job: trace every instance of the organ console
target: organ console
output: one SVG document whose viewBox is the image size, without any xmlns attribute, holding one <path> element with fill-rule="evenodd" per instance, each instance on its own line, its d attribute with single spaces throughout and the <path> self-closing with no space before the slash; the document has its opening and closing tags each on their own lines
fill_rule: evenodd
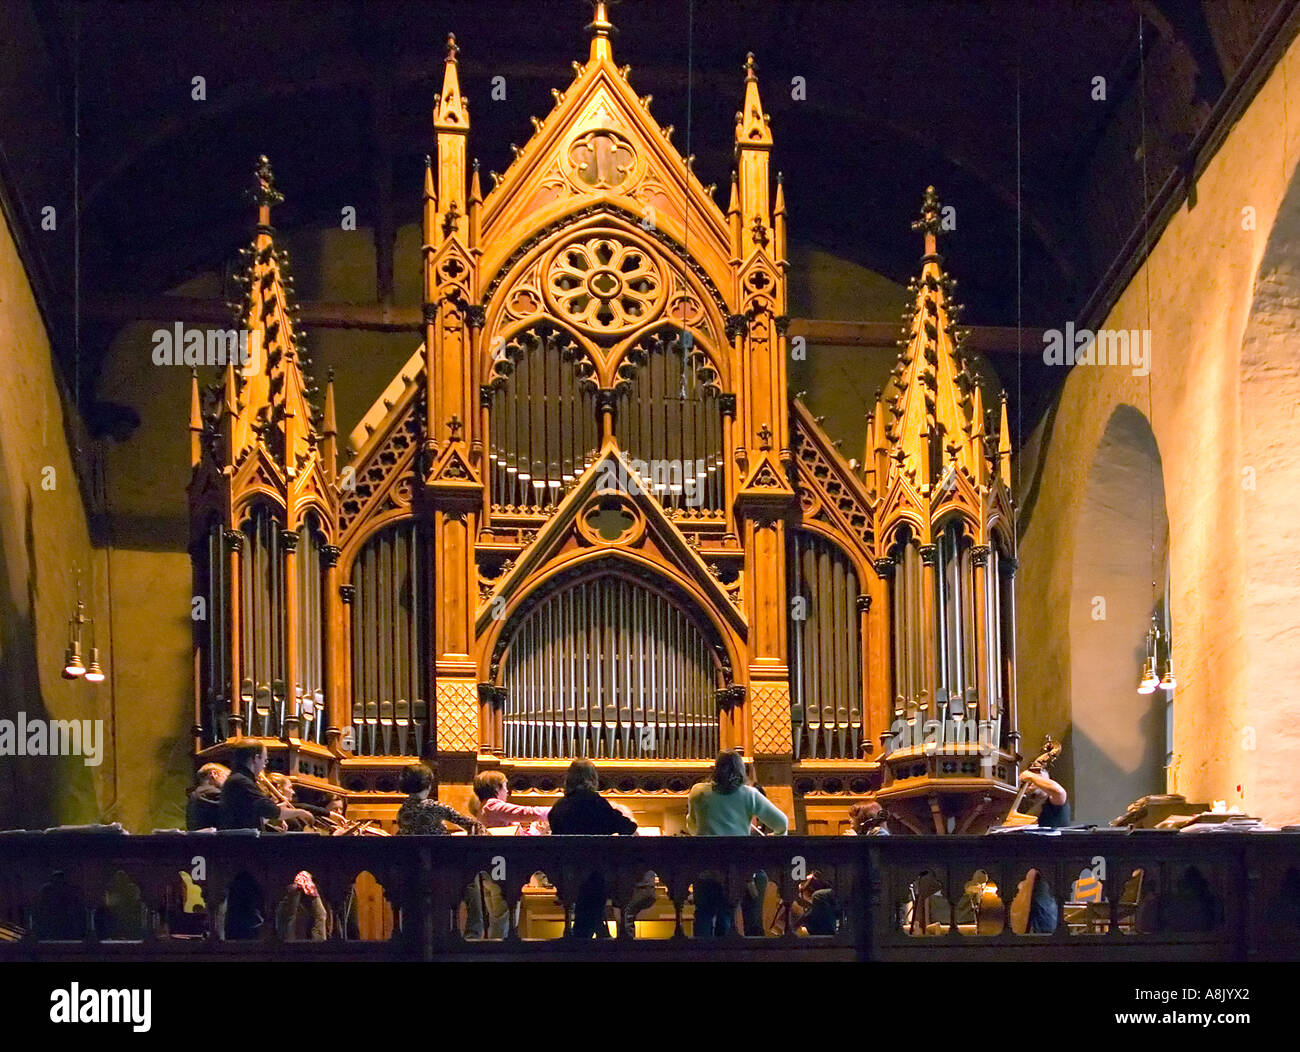
<svg viewBox="0 0 1300 1052">
<path fill-rule="evenodd" d="M 459 806 L 477 769 L 501 768 L 518 794 L 553 797 L 573 756 L 598 758 L 606 784 L 656 824 L 675 828 L 689 790 L 721 748 L 741 748 L 774 800 L 802 824 L 826 823 L 875 791 L 902 824 L 917 831 L 979 830 L 996 821 L 1014 792 L 1017 760 L 1013 587 L 1015 545 L 1006 410 L 987 412 L 985 385 L 964 359 L 954 286 L 937 251 L 940 207 L 932 189 L 923 199 L 921 276 L 912 283 L 892 382 L 869 409 L 864 463 L 846 462 L 801 399 L 789 397 L 785 187 L 768 171 L 773 139 L 752 56 L 746 61 L 729 201 L 719 208 L 614 61 L 605 2 L 596 2 L 588 59 L 507 171 L 486 196 L 466 152 L 470 126 L 453 37 L 449 38 L 423 189 L 424 340 L 359 423 L 341 462 L 331 375 L 318 408 L 272 212 L 282 198 L 265 157 L 253 175 L 256 226 L 242 263 L 239 322 L 259 350 L 251 365 L 191 391 L 193 567 L 207 616 L 195 621 L 195 751 L 200 760 L 220 759 L 241 736 L 266 739 L 273 768 L 347 789 L 355 814 L 391 817 L 400 767 L 424 755 L 437 760 L 443 799 Z M 993 728 L 990 735 L 926 740 L 927 726 Z"/>
</svg>

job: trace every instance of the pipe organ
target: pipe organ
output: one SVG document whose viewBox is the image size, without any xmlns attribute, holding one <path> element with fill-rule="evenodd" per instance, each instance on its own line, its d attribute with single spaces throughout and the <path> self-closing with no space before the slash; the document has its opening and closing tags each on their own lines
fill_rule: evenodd
<svg viewBox="0 0 1300 1052">
<path fill-rule="evenodd" d="M 752 55 L 745 64 L 727 205 L 719 207 L 614 61 L 606 3 L 596 0 L 588 59 L 486 196 L 468 152 L 470 124 L 454 39 L 449 39 L 422 194 L 423 341 L 363 417 L 341 462 L 331 376 L 318 407 L 271 211 L 282 200 L 265 157 L 254 171 L 255 228 L 242 260 L 239 323 L 249 332 L 250 363 L 190 392 L 194 587 L 207 616 L 195 621 L 196 757 L 217 760 L 241 736 L 266 739 L 276 768 L 344 791 L 378 815 L 396 806 L 396 771 L 419 755 L 436 758 L 444 798 L 458 805 L 476 771 L 503 769 L 515 793 L 548 799 L 572 756 L 596 757 L 623 798 L 676 809 L 719 749 L 743 749 L 772 798 L 797 819 L 838 814 L 874 790 L 906 829 L 979 830 L 997 819 L 1015 785 L 1014 524 L 1006 411 L 986 412 L 987 393 L 963 355 L 958 303 L 937 249 L 939 202 L 928 190 L 918 223 L 924 242 L 891 381 L 869 409 L 864 461 L 845 461 L 804 404 L 787 393 L 786 188 L 769 174 L 773 140 Z"/>
<path fill-rule="evenodd" d="M 613 576 L 590 579 L 550 596 L 522 619 L 510 645 L 504 670 L 503 756 L 522 758 L 560 758 L 706 760 L 717 754 L 717 667 L 706 637 L 683 609 L 642 584 Z"/>
</svg>

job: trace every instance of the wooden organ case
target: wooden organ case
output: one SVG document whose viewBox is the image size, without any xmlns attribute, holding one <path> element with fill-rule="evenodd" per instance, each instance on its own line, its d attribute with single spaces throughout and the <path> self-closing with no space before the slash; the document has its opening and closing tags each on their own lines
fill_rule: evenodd
<svg viewBox="0 0 1300 1052">
<path fill-rule="evenodd" d="M 441 798 L 460 807 L 476 770 L 503 769 L 518 800 L 553 800 L 571 757 L 596 758 L 604 784 L 652 824 L 680 828 L 685 794 L 721 748 L 742 749 L 771 797 L 811 832 L 837 832 L 850 804 L 877 790 L 903 831 L 981 830 L 1006 809 L 1016 777 L 1012 517 L 1006 420 L 988 421 L 980 387 L 962 360 L 951 285 L 935 249 L 939 207 L 930 191 L 920 221 L 926 249 L 891 386 L 870 413 L 865 464 L 847 464 L 800 401 L 787 397 L 786 226 L 783 186 L 768 179 L 772 139 L 752 56 L 747 60 L 728 206 L 722 211 L 614 62 L 605 3 L 596 3 L 587 62 L 486 197 L 467 153 L 470 116 L 458 82 L 457 48 L 450 38 L 423 195 L 424 341 L 353 432 L 351 462 L 339 465 L 332 377 L 320 412 L 314 408 L 270 211 L 280 198 L 264 158 L 256 171 L 257 227 L 243 274 L 251 363 L 191 399 L 194 590 L 208 605 L 196 628 L 196 757 L 219 760 L 242 735 L 266 739 L 273 765 L 309 785 L 343 787 L 357 817 L 392 817 L 399 769 L 423 754 L 437 757 Z"/>
</svg>

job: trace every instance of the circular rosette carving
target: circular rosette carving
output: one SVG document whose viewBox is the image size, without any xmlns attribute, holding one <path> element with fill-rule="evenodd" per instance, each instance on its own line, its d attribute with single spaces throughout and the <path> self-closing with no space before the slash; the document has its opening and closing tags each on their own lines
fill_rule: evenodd
<svg viewBox="0 0 1300 1052">
<path fill-rule="evenodd" d="M 646 250 L 609 236 L 594 236 L 562 246 L 554 255 L 548 268 L 545 286 L 546 295 L 556 315 L 595 335 L 616 335 L 643 325 L 660 314 L 666 297 L 666 285 L 658 264 Z"/>
</svg>

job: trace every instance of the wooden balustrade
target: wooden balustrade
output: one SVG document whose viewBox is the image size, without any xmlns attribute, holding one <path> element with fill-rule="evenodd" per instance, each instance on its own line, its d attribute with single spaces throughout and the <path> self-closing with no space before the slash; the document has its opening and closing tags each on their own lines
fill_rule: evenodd
<svg viewBox="0 0 1300 1052">
<path fill-rule="evenodd" d="M 1289 833 L 1179 835 L 1150 832 L 1106 832 L 1035 836 L 703 838 L 461 837 L 330 838 L 309 834 L 196 833 L 137 836 L 96 831 L 0 832 L 0 959 L 216 958 L 431 959 L 448 957 L 533 958 L 723 959 L 782 958 L 888 960 L 1219 960 L 1294 959 L 1300 955 L 1300 835 Z M 592 873 L 603 875 L 610 900 L 610 939 L 528 938 L 511 920 L 505 939 L 465 939 L 460 926 L 466 889 L 480 870 L 496 875 L 513 919 L 518 901 L 573 904 Z M 711 878 L 734 907 L 760 870 L 770 881 L 763 937 L 692 938 L 692 886 Z M 309 871 L 332 920 L 325 941 L 283 941 L 272 922 L 280 900 L 298 872 Z M 831 885 L 840 918 L 834 935 L 773 934 L 772 918 L 797 901 L 800 877 L 815 870 Z M 254 881 L 267 921 L 256 940 L 220 939 L 210 919 L 183 909 L 198 887 L 210 905 Z M 1030 869 L 1041 872 L 1057 902 L 1058 927 L 1051 933 L 1022 934 L 1014 894 Z M 650 871 L 657 875 L 661 938 L 637 937 L 614 922 Z M 552 888 L 524 891 L 535 873 L 546 873 Z M 383 891 L 364 903 L 364 886 Z"/>
</svg>

